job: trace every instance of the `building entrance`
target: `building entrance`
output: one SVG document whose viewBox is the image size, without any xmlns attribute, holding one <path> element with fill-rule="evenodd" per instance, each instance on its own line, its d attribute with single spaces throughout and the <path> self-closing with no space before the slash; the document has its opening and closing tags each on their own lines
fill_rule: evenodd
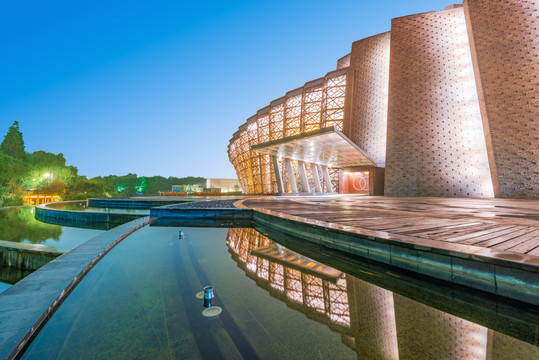
<svg viewBox="0 0 539 360">
<path fill-rule="evenodd" d="M 361 171 L 359 172 L 345 172 L 343 175 L 344 180 L 343 193 L 356 194 L 364 194 L 369 195 L 370 191 L 369 184 L 369 171 Z"/>
</svg>

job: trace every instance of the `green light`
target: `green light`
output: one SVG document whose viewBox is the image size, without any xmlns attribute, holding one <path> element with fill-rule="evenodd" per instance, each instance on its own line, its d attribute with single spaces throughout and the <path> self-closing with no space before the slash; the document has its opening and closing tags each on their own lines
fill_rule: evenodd
<svg viewBox="0 0 539 360">
<path fill-rule="evenodd" d="M 147 189 L 147 180 L 145 176 L 139 178 L 138 183 L 136 186 L 136 192 L 142 194 L 142 193 L 146 193 Z"/>
</svg>

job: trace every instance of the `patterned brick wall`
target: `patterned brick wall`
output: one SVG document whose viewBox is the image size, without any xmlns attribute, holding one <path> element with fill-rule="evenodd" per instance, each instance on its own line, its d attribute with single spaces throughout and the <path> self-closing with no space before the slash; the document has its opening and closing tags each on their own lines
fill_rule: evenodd
<svg viewBox="0 0 539 360">
<path fill-rule="evenodd" d="M 350 66 L 350 64 L 351 54 L 348 54 L 342 57 L 343 58 L 338 59 L 337 64 L 337 70 L 345 68 Z"/>
<path fill-rule="evenodd" d="M 349 137 L 380 167 L 384 167 L 386 158 L 386 140 L 389 72 L 390 32 L 367 38 L 353 43 L 351 56 L 349 73 L 352 78 L 352 93 Z"/>
<path fill-rule="evenodd" d="M 393 19 L 391 34 L 391 51 L 389 85 L 389 96 L 385 194 L 391 196 L 492 197 L 493 191 L 482 124 L 463 7 L 437 12 L 431 12 Z"/>
<path fill-rule="evenodd" d="M 479 96 L 486 133 L 494 182 L 498 184 L 497 196 L 518 198 L 539 197 L 539 15 L 539 2 L 535 0 L 468 0 L 464 2 L 474 63 L 476 77 L 478 81 Z"/>
</svg>

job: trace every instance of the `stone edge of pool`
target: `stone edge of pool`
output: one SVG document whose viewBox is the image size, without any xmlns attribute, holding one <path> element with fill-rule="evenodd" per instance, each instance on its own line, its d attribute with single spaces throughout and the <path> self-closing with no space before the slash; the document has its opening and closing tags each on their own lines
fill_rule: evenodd
<svg viewBox="0 0 539 360">
<path fill-rule="evenodd" d="M 16 358 L 29 342 L 86 274 L 116 245 L 135 231 L 156 220 L 147 216 L 122 225 L 101 234 L 89 240 L 72 250 L 50 262 L 5 291 L 0 296 L 0 358 L 10 359 Z"/>
<path fill-rule="evenodd" d="M 107 213 L 108 212 L 88 212 L 72 210 L 56 209 L 48 206 L 52 204 L 36 205 L 35 218 L 46 223 L 65 226 L 74 226 L 85 227 L 84 224 L 103 224 L 107 226 L 107 228 L 135 220 L 149 215 L 137 214 Z M 70 203 L 82 202 L 80 201 L 65 201 L 67 202 L 56 203 L 51 204 Z"/>
<path fill-rule="evenodd" d="M 61 248 L 37 244 L 21 243 L 10 241 L 0 240 L 0 265 L 3 265 L 23 269 L 36 270 L 70 250 Z"/>
<path fill-rule="evenodd" d="M 149 199 L 133 197 L 127 197 L 123 198 L 88 198 L 88 206 L 95 207 L 105 208 L 106 207 L 111 208 L 134 209 L 149 209 L 153 207 L 166 205 L 179 203 L 190 202 L 194 200 L 190 199 L 158 199 L 160 198 Z"/>
</svg>

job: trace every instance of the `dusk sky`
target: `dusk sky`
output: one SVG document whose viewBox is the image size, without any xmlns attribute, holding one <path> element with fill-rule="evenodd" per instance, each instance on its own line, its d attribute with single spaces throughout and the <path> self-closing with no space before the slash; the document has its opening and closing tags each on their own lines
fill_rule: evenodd
<svg viewBox="0 0 539 360">
<path fill-rule="evenodd" d="M 309 1 L 136 1 L 32 1 L 4 1 L 0 6 L 0 39 L 2 46 L 0 61 L 0 135 L 2 139 L 13 121 L 19 121 L 27 151 L 43 150 L 55 153 L 62 152 L 70 165 L 78 166 L 80 174 L 90 177 L 101 175 L 136 173 L 140 176 L 194 176 L 235 178 L 236 174 L 226 155 L 228 141 L 239 125 L 271 101 L 298 87 L 335 69 L 337 59 L 349 53 L 353 41 L 390 30 L 391 18 L 429 11 L 438 11 L 455 2 L 447 0 Z"/>
</svg>

